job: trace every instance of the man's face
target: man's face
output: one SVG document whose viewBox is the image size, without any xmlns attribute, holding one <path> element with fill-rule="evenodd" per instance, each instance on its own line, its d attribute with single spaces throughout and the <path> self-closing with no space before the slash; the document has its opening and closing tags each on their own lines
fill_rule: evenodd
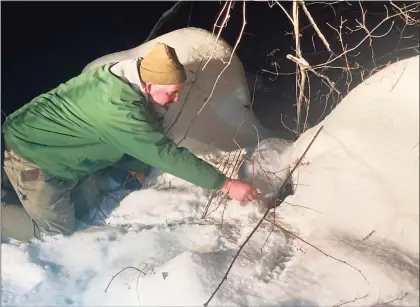
<svg viewBox="0 0 420 307">
<path fill-rule="evenodd" d="M 146 90 L 147 92 L 151 97 L 154 102 L 166 108 L 167 109 L 168 108 L 170 103 L 173 102 L 178 102 L 179 92 L 183 88 L 184 84 L 170 85 L 158 85 L 149 83 L 147 84 L 146 85 Z"/>
</svg>

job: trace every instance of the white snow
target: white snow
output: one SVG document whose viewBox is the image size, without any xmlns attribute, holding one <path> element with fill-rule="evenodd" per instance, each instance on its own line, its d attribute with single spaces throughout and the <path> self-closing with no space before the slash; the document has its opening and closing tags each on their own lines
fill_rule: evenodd
<svg viewBox="0 0 420 307">
<path fill-rule="evenodd" d="M 275 222 L 328 254 L 330 258 L 303 242 L 264 222 L 242 251 L 225 282 L 212 300 L 210 306 L 266 305 L 285 306 L 331 306 L 351 301 L 343 306 L 369 306 L 393 300 L 403 293 L 408 293 L 404 299 L 389 304 L 396 306 L 416 306 L 419 298 L 419 73 L 419 56 L 394 64 L 376 74 L 352 91 L 320 125 L 325 126 L 294 175 L 295 192 L 275 211 Z M 148 178 L 147 188 L 131 193 L 116 207 L 107 207 L 106 225 L 83 229 L 69 237 L 52 237 L 43 242 L 25 244 L 13 241 L 2 244 L 2 304 L 6 306 L 30 305 L 45 306 L 69 305 L 78 306 L 198 306 L 204 304 L 222 279 L 235 253 L 264 213 L 264 204 L 213 201 L 206 219 L 200 218 L 210 196 L 209 192 L 166 174 L 154 174 Z M 281 185 L 273 172 L 282 180 L 307 146 L 320 126 L 306 132 L 293 145 L 281 140 L 269 139 L 262 141 L 252 154 L 252 158 L 258 160 L 267 174 L 255 167 L 256 184 L 263 193 L 263 200 L 268 199 L 272 190 L 265 182 L 268 176 L 275 189 Z M 241 170 L 246 178 L 252 178 L 252 166 L 246 162 Z M 129 265 L 142 270 L 126 269 L 111 281 L 112 277 Z M 268 218 L 273 220 L 274 212 Z"/>
</svg>

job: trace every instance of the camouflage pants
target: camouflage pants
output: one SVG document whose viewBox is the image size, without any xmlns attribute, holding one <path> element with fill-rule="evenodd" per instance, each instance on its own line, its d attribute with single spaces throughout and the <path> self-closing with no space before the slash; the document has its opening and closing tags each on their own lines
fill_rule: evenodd
<svg viewBox="0 0 420 307">
<path fill-rule="evenodd" d="M 18 198 L 17 202 L 2 198 L 1 215 L 1 237 L 10 237 L 27 243 L 33 238 L 42 239 L 43 234 L 51 235 L 58 234 L 69 235 L 75 230 L 76 220 L 89 212 L 89 210 L 99 205 L 101 197 L 110 190 L 108 183 L 109 176 L 109 170 L 105 169 L 93 174 L 82 181 L 70 180 L 63 180 L 50 176 L 44 172 L 36 165 L 25 160 L 12 151 L 5 151 L 4 162 L 4 171 Z"/>
</svg>

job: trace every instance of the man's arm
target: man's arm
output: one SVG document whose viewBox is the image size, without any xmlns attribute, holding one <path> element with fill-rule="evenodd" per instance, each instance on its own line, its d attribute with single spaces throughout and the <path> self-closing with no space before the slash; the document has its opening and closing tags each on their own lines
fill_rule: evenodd
<svg viewBox="0 0 420 307">
<path fill-rule="evenodd" d="M 161 128 L 150 112 L 147 105 L 140 101 L 132 104 L 113 108 L 112 113 L 106 123 L 102 128 L 102 137 L 104 141 L 117 147 L 124 153 L 152 166 L 204 188 L 215 190 L 221 189 L 226 180 L 225 176 L 208 163 L 200 159 L 185 148 L 178 148 L 175 143 L 165 136 Z"/>
</svg>

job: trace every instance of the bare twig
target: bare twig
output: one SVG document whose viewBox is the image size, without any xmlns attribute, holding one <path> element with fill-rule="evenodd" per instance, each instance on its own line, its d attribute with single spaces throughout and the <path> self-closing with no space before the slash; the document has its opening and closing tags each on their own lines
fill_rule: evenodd
<svg viewBox="0 0 420 307">
<path fill-rule="evenodd" d="M 401 77 L 405 70 L 405 66 L 398 78 L 394 85 L 392 87 L 390 91 L 392 91 L 398 83 Z"/>
<path fill-rule="evenodd" d="M 359 41 L 361 42 L 357 43 L 354 47 L 348 49 L 344 52 L 325 62 L 321 64 L 318 64 L 312 67 L 313 68 L 315 69 L 320 67 L 324 67 L 324 66 L 332 63 L 339 59 L 344 55 L 355 50 L 361 45 L 369 38 L 371 37 L 372 33 L 376 31 L 379 27 L 387 21 L 393 18 L 405 14 L 403 13 L 408 14 L 406 13 L 415 9 L 411 8 L 414 6 L 415 8 L 420 5 L 418 3 L 414 3 L 407 6 L 407 10 L 405 12 L 401 12 L 391 15 L 389 15 L 380 22 L 371 30 L 369 30 L 369 35 L 363 36 L 365 37 Z"/>
<path fill-rule="evenodd" d="M 193 7 L 194 2 L 192 0 L 191 2 L 189 16 L 187 24 L 187 27 L 191 26 L 190 25 L 192 15 Z"/>
<path fill-rule="evenodd" d="M 348 44 L 344 45 L 344 41 L 342 33 L 343 25 L 348 21 L 343 19 L 341 16 L 341 21 L 339 26 L 339 30 L 333 27 L 327 22 L 326 24 L 332 29 L 337 32 L 339 41 L 343 52 L 344 54 L 344 58 L 346 65 L 346 67 L 341 69 L 343 69 L 347 72 L 346 76 L 347 92 L 348 94 L 350 86 L 350 85 L 352 81 L 352 75 L 350 72 L 352 68 L 349 64 L 348 57 L 346 53 L 344 53 L 347 49 L 347 45 Z"/>
<path fill-rule="evenodd" d="M 382 305 L 386 305 L 391 303 L 397 301 L 403 300 L 408 294 L 408 292 L 404 292 L 406 293 L 402 293 L 397 297 L 391 300 L 384 302 L 380 302 L 376 303 L 373 305 L 372 305 L 368 307 L 373 307 L 381 305 L 382 307 Z"/>
<path fill-rule="evenodd" d="M 333 90 L 337 92 L 337 94 L 341 94 L 340 91 L 337 90 L 334 83 L 327 77 L 315 71 L 309 64 L 305 59 L 301 58 L 294 57 L 294 56 L 289 54 L 285 57 L 288 59 L 294 62 L 300 66 L 303 70 L 306 69 L 310 71 L 320 78 L 322 78 L 327 81 L 329 85 Z"/>
<path fill-rule="evenodd" d="M 419 23 L 420 20 L 413 17 L 409 15 L 399 7 L 396 5 L 391 1 L 390 0 L 391 5 L 395 8 L 401 13 L 405 20 L 407 26 L 408 25 L 412 25 L 418 23 Z"/>
<path fill-rule="evenodd" d="M 316 212 L 320 214 L 321 214 L 323 213 L 319 211 L 312 208 L 307 207 L 305 206 L 297 205 L 287 202 L 283 200 L 282 203 L 283 204 L 289 205 L 289 206 L 302 208 L 310 210 Z"/>
<path fill-rule="evenodd" d="M 307 121 L 308 121 L 310 106 L 310 100 L 311 94 L 310 96 L 311 90 L 311 81 L 309 76 L 307 74 L 308 86 L 308 91 L 309 95 L 304 97 L 305 101 L 306 110 L 306 114 L 305 119 L 303 125 L 303 131 L 306 131 L 308 126 Z"/>
<path fill-rule="evenodd" d="M 271 74 L 273 74 L 277 76 L 282 75 L 296 75 L 296 72 L 283 73 L 279 73 L 277 70 L 277 66 L 279 65 L 275 65 L 276 69 L 276 72 L 274 72 L 264 69 L 261 70 L 261 72 L 265 72 Z M 276 79 L 269 79 L 273 81 Z"/>
<path fill-rule="evenodd" d="M 303 0 L 299 0 L 299 2 L 302 7 L 304 12 L 311 23 L 316 32 L 321 40 L 324 44 L 327 49 L 327 50 L 331 52 L 330 46 L 325 37 L 319 29 L 317 25 L 313 19 L 305 4 Z"/>
<path fill-rule="evenodd" d="M 296 130 L 294 130 L 290 128 L 284 123 L 283 118 L 283 114 L 280 114 L 280 119 L 283 126 L 288 130 L 293 133 L 297 136 L 301 135 L 300 134 L 300 132 Z"/>
<path fill-rule="evenodd" d="M 300 125 L 301 109 L 304 92 L 306 77 L 306 73 L 302 66 L 302 65 L 297 64 L 296 68 L 301 73 L 297 75 L 296 85 L 299 92 L 296 107 L 297 112 L 296 125 L 296 131 L 300 133 Z M 293 14 L 293 24 L 295 40 L 295 46 L 297 58 L 302 59 L 302 55 L 300 45 L 299 17 L 299 9 L 298 5 L 295 0 L 293 3 L 292 16 Z"/>
<path fill-rule="evenodd" d="M 179 111 L 171 125 L 168 128 L 165 133 L 166 134 L 172 129 L 179 119 L 182 112 L 186 105 L 189 100 L 189 97 L 199 77 L 202 70 L 200 68 L 204 59 L 205 58 L 202 58 L 199 65 L 197 72 L 195 74 L 194 80 L 193 80 L 191 85 L 187 93 L 183 103 Z"/>
<path fill-rule="evenodd" d="M 218 76 L 215 83 L 214 84 L 211 92 L 209 96 L 206 100 L 206 101 L 200 109 L 198 113 L 199 114 L 200 114 L 202 110 L 203 110 L 207 103 L 210 99 L 212 95 L 220 77 L 223 73 L 230 65 L 233 57 L 241 39 L 243 35 L 244 30 L 247 23 L 246 20 L 246 3 L 244 0 L 243 5 L 243 21 L 242 25 L 241 30 L 235 44 L 228 62 Z M 203 69 L 204 71 L 204 66 Z"/>
<path fill-rule="evenodd" d="M 116 277 L 121 273 L 126 270 L 129 269 L 133 269 L 144 275 L 146 275 L 143 271 L 135 267 L 129 266 L 127 267 L 126 267 L 113 276 L 107 286 L 105 290 L 105 292 L 106 294 L 107 290 L 111 283 L 114 279 Z"/>
<path fill-rule="evenodd" d="M 217 192 L 219 191 L 213 191 L 206 205 L 203 213 L 201 217 L 203 219 L 205 219 L 207 215 L 208 211 L 209 208 L 213 200 L 217 195 Z"/>
<path fill-rule="evenodd" d="M 370 238 L 376 231 L 377 230 L 372 230 L 371 232 L 362 239 L 362 241 L 364 241 Z"/>
<path fill-rule="evenodd" d="M 290 15 L 285 9 L 279 2 L 280 1 L 275 0 L 274 3 L 278 5 L 283 11 L 291 22 L 293 24 L 294 22 L 291 16 Z M 269 1 L 268 3 L 267 1 L 268 5 L 269 3 L 270 8 L 274 5 L 270 5 Z"/>
<path fill-rule="evenodd" d="M 252 96 L 250 106 L 250 110 L 254 109 L 253 108 L 253 106 L 255 99 L 256 87 L 258 80 L 259 74 L 262 70 L 261 68 L 257 71 L 253 87 Z"/>
<path fill-rule="evenodd" d="M 166 18 L 176 13 L 179 8 L 184 2 L 185 1 L 177 1 L 174 5 L 162 14 L 158 21 L 152 29 L 148 36 L 144 42 L 145 43 L 151 40 L 155 34 L 162 25 Z"/>
<path fill-rule="evenodd" d="M 265 241 L 260 250 L 261 255 L 263 251 L 263 249 L 268 242 L 269 239 L 274 230 L 274 223 L 271 228 L 270 232 Z M 273 217 L 275 222 L 275 206 L 274 208 L 274 212 Z"/>
<path fill-rule="evenodd" d="M 322 34 L 319 27 L 312 17 L 308 9 L 313 3 L 307 3 L 303 0 L 297 0 L 290 6 L 292 9 L 290 15 L 283 5 L 277 1 L 269 1 L 269 7 L 277 5 L 281 8 L 293 25 L 293 35 L 296 44 L 294 56 L 288 55 L 288 59 L 294 61 L 297 65 L 295 72 L 281 72 L 277 63 L 274 63 L 274 67 L 272 71 L 266 69 L 260 70 L 276 76 L 283 75 L 292 75 L 296 74 L 296 110 L 297 114 L 296 125 L 299 128 L 291 129 L 286 126 L 287 129 L 295 133 L 297 136 L 306 129 L 306 124 L 300 125 L 304 120 L 302 115 L 303 109 L 306 105 L 306 117 L 308 117 L 309 112 L 311 92 L 310 85 L 311 79 L 306 80 L 304 70 L 311 72 L 322 80 L 321 86 L 326 85 L 331 89 L 328 94 L 321 93 L 326 98 L 324 111 L 320 119 L 323 115 L 332 97 L 331 110 L 342 98 L 341 92 L 349 93 L 353 85 L 353 70 L 358 69 L 362 69 L 361 76 L 364 82 L 367 75 L 370 75 L 379 70 L 380 66 L 378 60 L 390 54 L 376 57 L 373 46 L 373 41 L 377 39 L 388 35 L 396 23 L 396 18 L 400 18 L 405 22 L 402 31 L 396 27 L 400 33 L 400 37 L 397 48 L 393 52 L 401 51 L 399 47 L 402 37 L 406 37 L 412 40 L 413 35 L 403 35 L 403 31 L 409 26 L 415 25 L 417 28 L 420 21 L 417 17 L 420 5 L 419 3 L 397 5 L 392 2 L 388 5 L 384 5 L 386 16 L 378 23 L 372 27 L 368 26 L 367 19 L 369 15 L 377 15 L 380 13 L 372 13 L 363 8 L 361 1 L 356 2 L 360 13 L 361 17 L 355 20 L 357 25 L 355 29 L 351 29 L 348 25 L 347 21 L 342 18 L 339 27 L 335 28 L 327 23 L 327 25 L 337 32 L 339 41 L 341 45 L 342 52 L 338 55 L 331 51 L 329 43 Z M 312 36 L 312 42 L 314 46 L 313 36 L 318 35 L 323 43 L 331 54 L 328 60 L 321 64 L 309 65 L 302 55 L 300 48 L 302 38 L 300 34 L 304 28 L 299 28 L 299 17 L 296 3 L 301 6 L 315 32 Z M 366 69 L 354 61 L 360 54 L 357 49 L 368 40 L 371 51 L 373 69 Z M 358 43 L 350 48 L 344 41 L 344 34 L 349 34 L 360 31 L 362 36 Z M 329 69 L 339 69 L 343 70 L 341 77 L 335 80 L 331 79 L 326 72 Z M 330 64 L 339 60 L 345 61 L 345 67 L 338 67 L 339 65 Z M 415 40 L 416 46 L 412 46 L 404 49 L 418 51 L 418 40 Z M 387 27 L 381 34 L 376 33 L 383 27 Z M 340 89 L 342 81 L 345 85 L 345 89 Z M 334 10 L 332 2 L 327 4 Z M 350 6 L 353 4 L 346 2 Z M 395 86 L 390 89 L 393 90 Z"/>
<path fill-rule="evenodd" d="M 214 35 L 216 28 L 220 28 L 224 26 L 226 21 L 226 20 L 221 24 L 223 25 L 220 25 L 218 24 L 219 20 L 223 13 L 226 8 L 228 1 L 226 1 L 223 7 L 219 13 L 219 14 L 213 26 L 212 35 Z M 227 18 L 229 12 L 226 13 L 225 19 Z"/>
<path fill-rule="evenodd" d="M 333 307 L 338 307 L 349 303 L 353 303 L 359 300 L 361 300 L 367 297 L 369 295 L 367 294 L 366 294 L 362 297 L 358 297 L 358 295 L 355 299 L 346 301 L 345 302 L 334 305 Z"/>
<path fill-rule="evenodd" d="M 226 279 L 232 267 L 243 248 L 253 235 L 264 220 L 272 208 L 270 206 L 266 211 L 263 216 L 245 240 L 240 246 L 223 278 L 217 287 L 213 292 L 207 302 L 203 303 L 205 307 L 207 306 L 218 291 L 221 286 Z M 301 156 L 298 162 L 293 168 L 291 172 L 289 174 L 287 178 L 283 183 L 280 189 L 280 192 L 286 185 L 286 184 L 293 174 L 297 167 L 303 159 L 323 128 L 323 126 L 321 126 Z M 276 193 L 279 194 L 281 193 Z"/>
<path fill-rule="evenodd" d="M 183 137 L 178 143 L 177 145 L 178 145 L 184 140 L 185 140 L 192 126 L 192 125 L 210 100 L 211 99 L 217 84 L 221 76 L 224 72 L 230 65 L 238 45 L 241 40 L 246 24 L 246 1 L 243 1 L 243 22 L 241 30 L 230 57 L 228 62 L 224 67 L 217 77 L 214 84 L 210 94 L 200 109 L 194 116 L 190 122 Z"/>
<path fill-rule="evenodd" d="M 357 268 L 345 261 L 337 258 L 326 253 L 317 247 L 300 237 L 281 226 L 282 225 L 275 224 L 275 226 L 279 228 L 288 234 L 297 239 L 310 246 L 318 251 L 327 257 L 331 258 L 346 265 L 355 270 L 359 272 L 363 277 L 367 283 L 368 284 L 370 283 L 360 269 Z M 268 222 L 273 223 L 275 222 L 266 219 Z"/>
<path fill-rule="evenodd" d="M 138 290 L 138 282 L 140 278 L 141 274 L 140 272 L 137 277 L 136 284 L 136 291 L 138 303 L 140 306 L 140 298 Z M 141 270 L 143 273 L 148 265 L 146 262 L 142 270 Z"/>
<path fill-rule="evenodd" d="M 213 36 L 216 27 L 219 27 L 219 30 L 214 43 L 213 47 L 211 51 L 211 55 L 210 56 L 204 65 L 202 69 L 203 71 L 207 65 L 213 57 L 214 51 L 216 46 L 218 42 L 223 29 L 227 24 L 227 22 L 230 16 L 230 12 L 232 5 L 233 1 L 229 1 L 229 5 L 226 1 L 214 25 L 213 30 Z M 217 23 L 220 18 L 222 14 L 225 10 L 227 4 L 228 4 L 227 11 L 225 15 L 225 17 L 222 23 L 223 24 L 219 26 Z"/>
<path fill-rule="evenodd" d="M 238 150 L 232 162 L 230 163 L 229 167 L 226 172 L 226 174 L 224 170 L 221 172 L 226 175 L 227 178 L 231 179 L 235 172 L 240 166 L 240 164 L 238 167 L 238 163 L 240 163 L 241 154 L 241 150 Z M 227 195 L 223 195 L 222 199 L 219 202 L 215 209 L 213 210 L 209 213 L 207 213 L 210 206 L 212 202 L 214 197 L 211 197 L 209 200 L 204 213 L 203 212 L 202 218 L 204 218 L 217 210 L 222 202 L 223 201 L 227 198 Z M 223 220 L 223 215 L 225 211 L 226 207 L 225 207 L 222 214 L 222 222 Z M 216 191 L 218 195 L 221 195 L 220 191 Z M 227 171 L 231 170 L 230 174 L 228 176 Z M 233 163 L 235 163 L 233 167 L 232 168 Z M 226 167 L 227 163 L 225 166 Z"/>
</svg>

